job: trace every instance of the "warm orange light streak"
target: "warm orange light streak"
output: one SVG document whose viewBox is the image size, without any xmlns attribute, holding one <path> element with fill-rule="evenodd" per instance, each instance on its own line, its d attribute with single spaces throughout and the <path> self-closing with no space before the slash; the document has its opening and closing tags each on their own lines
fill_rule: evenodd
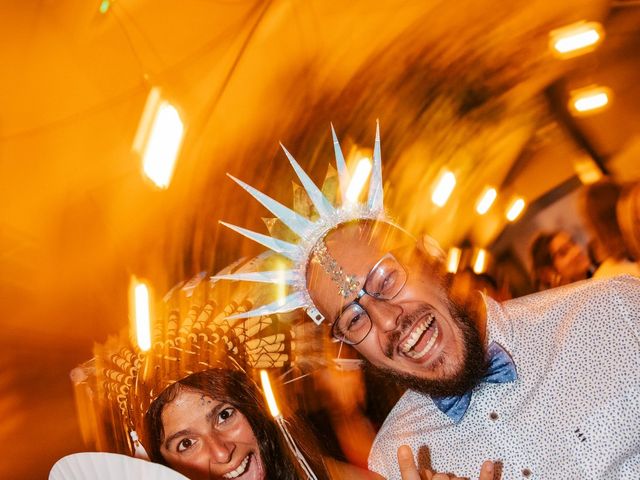
<svg viewBox="0 0 640 480">
<path fill-rule="evenodd" d="M 277 404 L 275 398 L 271 385 L 268 374 L 266 370 L 261 370 L 260 373 L 262 388 L 268 406 L 271 414 L 273 418 L 277 418 L 281 415 Z"/>
<path fill-rule="evenodd" d="M 525 201 L 521 198 L 516 198 L 511 204 L 507 211 L 506 216 L 507 220 L 512 221 L 516 220 L 520 215 L 524 209 L 525 205 Z"/>
<path fill-rule="evenodd" d="M 357 165 L 346 192 L 347 201 L 354 204 L 357 200 L 367 180 L 372 169 L 372 165 L 370 159 L 365 157 L 360 160 Z"/>
<path fill-rule="evenodd" d="M 486 250 L 482 249 L 478 249 L 474 262 L 473 266 L 473 270 L 476 274 L 480 274 L 484 272 L 486 268 L 486 258 L 487 254 Z"/>
<path fill-rule="evenodd" d="M 448 252 L 447 259 L 447 271 L 451 273 L 456 273 L 458 269 L 459 264 L 461 257 L 461 249 L 456 247 L 451 247 Z"/>
<path fill-rule="evenodd" d="M 495 188 L 489 186 L 484 192 L 482 196 L 476 206 L 476 210 L 478 214 L 483 215 L 489 210 L 495 200 L 497 196 L 497 192 Z"/>
<path fill-rule="evenodd" d="M 446 170 L 441 177 L 432 195 L 431 199 L 433 203 L 440 207 L 444 206 L 448 200 L 456 184 L 456 179 L 454 174 Z"/>
<path fill-rule="evenodd" d="M 566 57 L 580 55 L 594 50 L 601 41 L 604 36 L 602 25 L 597 22 L 587 22 L 581 21 L 553 31 L 550 34 L 550 40 L 552 48 L 555 54 L 561 57 Z"/>
<path fill-rule="evenodd" d="M 145 351 L 149 350 L 151 346 L 151 328 L 150 299 L 149 288 L 145 283 L 139 281 L 134 277 L 131 281 L 132 300 L 130 316 L 133 320 L 135 324 L 136 337 L 136 341 L 140 350 Z"/>
<path fill-rule="evenodd" d="M 176 108 L 168 102 L 162 99 L 158 88 L 153 88 L 149 94 L 147 100 L 134 142 L 133 149 L 142 156 L 143 172 L 149 178 L 160 188 L 167 188 L 170 184 L 183 137 L 184 131 L 183 123 Z"/>
</svg>

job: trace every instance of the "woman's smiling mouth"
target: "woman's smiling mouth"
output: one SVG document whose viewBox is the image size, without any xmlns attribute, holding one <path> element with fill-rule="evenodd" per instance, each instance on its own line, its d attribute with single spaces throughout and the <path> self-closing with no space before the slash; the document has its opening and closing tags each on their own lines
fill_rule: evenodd
<svg viewBox="0 0 640 480">
<path fill-rule="evenodd" d="M 248 454 L 236 469 L 223 475 L 222 474 L 223 478 L 230 479 L 235 478 L 245 473 L 249 464 L 250 458 L 253 454 Z"/>
</svg>

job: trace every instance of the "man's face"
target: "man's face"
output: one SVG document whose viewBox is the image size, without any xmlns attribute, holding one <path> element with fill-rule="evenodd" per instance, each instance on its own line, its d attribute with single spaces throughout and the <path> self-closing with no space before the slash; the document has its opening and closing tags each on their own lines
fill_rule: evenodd
<svg viewBox="0 0 640 480">
<path fill-rule="evenodd" d="M 469 351 L 482 351 L 476 331 L 468 322 L 460 320 L 438 278 L 431 273 L 432 269 L 426 265 L 425 257 L 416 251 L 414 239 L 388 224 L 352 223 L 340 227 L 325 238 L 326 247 L 345 273 L 355 275 L 362 286 L 369 272 L 386 253 L 393 252 L 408 274 L 406 283 L 397 296 L 384 302 L 365 294 L 359 301 L 371 320 L 371 330 L 364 340 L 355 347 L 373 366 L 412 381 L 422 382 L 425 386 L 417 388 L 433 394 L 442 394 L 466 389 L 470 380 L 461 385 L 459 379 L 464 376 L 469 362 Z M 315 304 L 330 322 L 335 321 L 345 306 L 355 299 L 355 292 L 344 299 L 339 293 L 337 285 L 317 262 L 310 262 L 307 279 L 309 292 Z M 468 339 L 471 335 L 473 346 L 469 348 Z M 483 363 L 480 352 L 480 359 L 474 358 L 474 362 Z"/>
</svg>

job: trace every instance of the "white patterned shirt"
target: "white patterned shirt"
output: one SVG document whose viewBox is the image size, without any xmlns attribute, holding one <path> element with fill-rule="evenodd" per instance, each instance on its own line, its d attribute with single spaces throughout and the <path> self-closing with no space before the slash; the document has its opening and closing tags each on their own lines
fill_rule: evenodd
<svg viewBox="0 0 640 480">
<path fill-rule="evenodd" d="M 589 280 L 500 303 L 486 297 L 488 341 L 496 341 L 510 353 L 516 365 L 518 379 L 512 383 L 482 384 L 474 391 L 470 405 L 460 423 L 456 424 L 438 409 L 429 397 L 413 391 L 407 391 L 387 417 L 374 442 L 369 458 L 369 468 L 390 479 L 400 479 L 396 458 L 397 447 L 404 444 L 411 446 L 421 467 L 428 466 L 428 455 L 434 471 L 476 478 L 483 460 L 501 461 L 503 479 L 640 479 L 640 280 L 629 275 L 611 279 Z"/>
</svg>

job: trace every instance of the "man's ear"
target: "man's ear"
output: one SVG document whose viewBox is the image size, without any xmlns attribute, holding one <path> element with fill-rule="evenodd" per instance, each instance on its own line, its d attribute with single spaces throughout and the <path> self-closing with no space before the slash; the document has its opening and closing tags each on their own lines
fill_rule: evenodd
<svg viewBox="0 0 640 480">
<path fill-rule="evenodd" d="M 422 237 L 416 240 L 416 247 L 423 253 L 427 255 L 435 260 L 439 262 L 446 262 L 446 255 L 444 251 L 436 240 L 428 235 L 423 235 Z"/>
</svg>

